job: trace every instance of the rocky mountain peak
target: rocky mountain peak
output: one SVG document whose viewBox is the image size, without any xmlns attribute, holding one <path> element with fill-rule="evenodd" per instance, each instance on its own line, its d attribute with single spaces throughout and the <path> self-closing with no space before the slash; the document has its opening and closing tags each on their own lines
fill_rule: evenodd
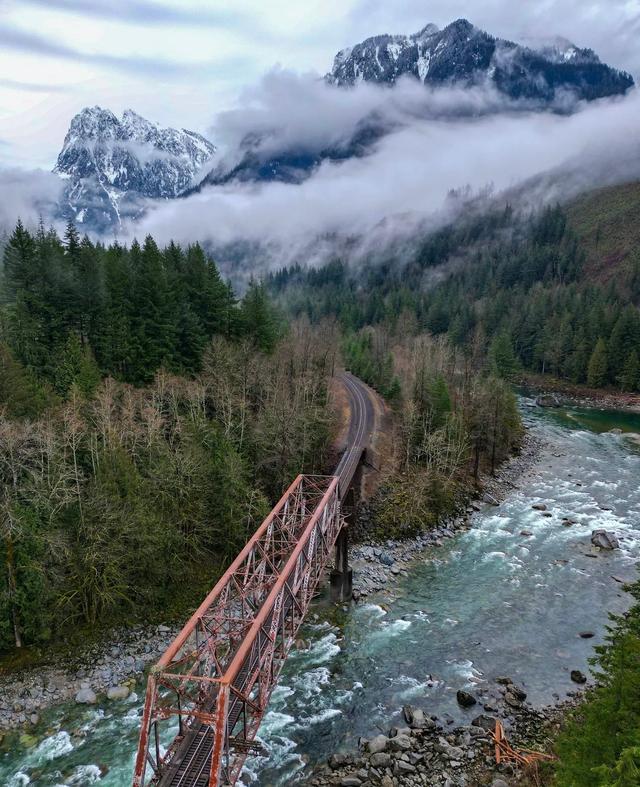
<svg viewBox="0 0 640 787">
<path fill-rule="evenodd" d="M 201 169 L 211 160 L 215 152 L 215 146 L 202 136 L 192 131 L 165 128 L 146 119 L 131 109 L 125 110 L 120 120 L 110 110 L 95 106 L 85 108 L 72 119 L 54 170 L 69 181 L 66 191 L 64 213 L 79 224 L 102 230 L 119 223 L 124 216 L 139 210 L 139 198 L 169 198 L 178 196 L 192 185 Z"/>
</svg>

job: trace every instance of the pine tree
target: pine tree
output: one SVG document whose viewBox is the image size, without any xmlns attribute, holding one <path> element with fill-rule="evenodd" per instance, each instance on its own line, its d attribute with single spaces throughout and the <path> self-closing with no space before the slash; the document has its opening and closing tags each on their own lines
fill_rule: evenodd
<svg viewBox="0 0 640 787">
<path fill-rule="evenodd" d="M 35 266 L 35 241 L 19 219 L 16 226 L 9 239 L 4 251 L 3 268 L 3 288 L 8 296 L 15 297 L 20 290 L 28 290 L 36 284 L 33 278 Z"/>
<path fill-rule="evenodd" d="M 637 391 L 640 387 L 640 361 L 637 350 L 633 349 L 627 358 L 620 378 L 620 382 L 623 390 L 632 392 Z"/>
<path fill-rule="evenodd" d="M 600 338 L 597 343 L 589 361 L 588 367 L 587 378 L 588 385 L 592 387 L 601 387 L 607 384 L 608 372 L 608 358 L 607 347 L 604 339 Z"/>
<path fill-rule="evenodd" d="M 640 313 L 632 306 L 628 306 L 621 313 L 616 321 L 611 333 L 608 346 L 609 378 L 611 382 L 618 382 L 618 378 L 622 374 L 624 366 L 632 350 L 640 345 Z"/>
<path fill-rule="evenodd" d="M 507 331 L 502 331 L 494 337 L 489 348 L 488 356 L 490 368 L 493 374 L 504 379 L 510 379 L 516 374 L 519 368 L 518 360 L 514 350 L 511 338 Z"/>
<path fill-rule="evenodd" d="M 240 318 L 243 333 L 252 339 L 256 347 L 265 352 L 272 352 L 278 336 L 278 327 L 275 313 L 266 293 L 264 286 L 252 280 L 242 301 Z"/>
<path fill-rule="evenodd" d="M 54 386 L 58 394 L 65 397 L 74 385 L 86 397 L 90 397 L 100 381 L 100 371 L 88 347 L 83 346 L 79 337 L 75 334 L 70 334 L 63 348 L 56 353 L 58 360 L 54 373 Z"/>
</svg>

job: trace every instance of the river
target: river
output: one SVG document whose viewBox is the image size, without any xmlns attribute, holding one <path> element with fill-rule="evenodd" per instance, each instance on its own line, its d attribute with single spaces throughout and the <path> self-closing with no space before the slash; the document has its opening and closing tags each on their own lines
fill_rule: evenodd
<svg viewBox="0 0 640 787">
<path fill-rule="evenodd" d="M 400 706 L 410 702 L 444 718 L 462 720 L 468 713 L 457 706 L 455 692 L 499 675 L 508 675 L 525 688 L 532 703 L 549 703 L 575 689 L 568 675 L 573 668 L 586 672 L 594 644 L 602 641 L 609 612 L 622 612 L 630 602 L 619 581 L 633 579 L 640 546 L 640 446 L 629 433 L 640 433 L 640 415 L 591 410 L 530 408 L 523 399 L 524 420 L 546 445 L 541 459 L 499 507 L 487 507 L 473 516 L 471 528 L 425 553 L 407 577 L 374 598 L 345 610 L 318 604 L 302 635 L 310 647 L 293 653 L 287 661 L 260 732 L 270 756 L 249 761 L 244 778 L 258 787 L 289 784 L 307 775 L 311 765 L 338 750 L 356 748 L 358 737 L 380 731 L 399 719 Z M 98 784 L 105 787 L 129 787 L 141 708 L 141 692 L 122 702 L 108 702 L 92 707 L 65 705 L 44 713 L 39 726 L 27 735 L 8 734 L 0 745 L 0 784 L 10 787 Z M 621 550 L 597 554 L 590 544 L 590 533 L 596 526 L 612 530 L 620 536 Z M 535 503 L 546 503 L 548 516 L 532 508 Z M 564 516 L 575 522 L 569 527 L 562 523 Z M 589 630 L 593 639 L 578 636 Z"/>
</svg>

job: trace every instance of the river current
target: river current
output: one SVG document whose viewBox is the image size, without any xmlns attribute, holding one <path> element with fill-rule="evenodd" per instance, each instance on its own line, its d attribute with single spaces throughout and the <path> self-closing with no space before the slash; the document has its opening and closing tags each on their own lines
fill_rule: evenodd
<svg viewBox="0 0 640 787">
<path fill-rule="evenodd" d="M 473 516 L 471 527 L 416 560 L 408 577 L 364 603 L 340 610 L 318 603 L 302 634 L 309 647 L 291 653 L 259 733 L 269 755 L 248 761 L 244 779 L 258 787 L 289 784 L 303 779 L 313 765 L 336 751 L 356 748 L 358 736 L 374 734 L 398 721 L 401 705 L 411 703 L 441 717 L 461 721 L 474 712 L 461 710 L 455 700 L 456 689 L 472 687 L 498 675 L 507 675 L 523 686 L 534 704 L 547 704 L 575 689 L 568 674 L 575 668 L 587 672 L 594 645 L 603 640 L 609 612 L 621 612 L 630 604 L 620 582 L 634 579 L 640 548 L 640 446 L 632 434 L 640 432 L 640 415 L 577 409 L 541 410 L 523 403 L 526 422 L 546 444 L 541 460 L 519 480 L 518 485 L 499 507 L 487 507 Z M 32 735 L 8 734 L 0 745 L 0 784 L 10 787 L 98 784 L 102 787 L 130 787 L 142 699 L 142 685 L 139 695 L 90 707 L 65 704 L 46 713 Z M 621 549 L 601 554 L 589 544 L 592 529 L 603 528 L 617 532 Z M 531 507 L 544 502 L 551 517 Z M 587 630 L 595 635 L 588 640 L 578 636 Z M 575 522 L 567 527 L 562 518 Z"/>
</svg>

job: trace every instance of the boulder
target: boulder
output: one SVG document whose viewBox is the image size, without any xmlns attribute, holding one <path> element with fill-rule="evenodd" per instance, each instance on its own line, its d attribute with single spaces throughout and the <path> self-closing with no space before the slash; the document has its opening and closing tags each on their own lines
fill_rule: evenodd
<svg viewBox="0 0 640 787">
<path fill-rule="evenodd" d="M 337 753 L 330 756 L 328 760 L 329 767 L 334 770 L 336 770 L 348 764 L 349 758 L 345 754 Z"/>
<path fill-rule="evenodd" d="M 586 676 L 579 670 L 571 670 L 570 677 L 572 681 L 579 684 L 583 684 L 587 682 Z"/>
<path fill-rule="evenodd" d="M 411 729 L 419 729 L 424 728 L 426 724 L 426 720 L 424 712 L 422 709 L 416 708 L 410 705 L 405 705 L 402 709 L 403 715 L 407 724 L 408 724 Z"/>
<path fill-rule="evenodd" d="M 471 724 L 476 727 L 483 729 L 488 732 L 494 732 L 495 730 L 497 720 L 493 717 L 489 716 L 485 714 L 481 714 L 472 720 Z"/>
<path fill-rule="evenodd" d="M 76 703 L 83 704 L 95 704 L 97 700 L 96 694 L 92 689 L 88 688 L 82 688 L 75 694 L 75 699 Z"/>
<path fill-rule="evenodd" d="M 522 701 L 509 690 L 505 695 L 505 701 L 510 707 L 514 708 L 518 708 L 522 706 Z"/>
<path fill-rule="evenodd" d="M 539 511 L 546 511 L 547 509 L 547 505 L 543 503 L 536 503 L 532 505 L 532 509 Z"/>
<path fill-rule="evenodd" d="M 511 684 L 508 689 L 509 692 L 516 697 L 519 701 L 523 702 L 527 698 L 527 694 L 525 691 L 514 684 Z"/>
<path fill-rule="evenodd" d="M 379 752 L 370 756 L 370 760 L 369 760 L 372 767 L 379 768 L 384 768 L 388 767 L 391 761 L 391 755 L 385 752 Z"/>
<path fill-rule="evenodd" d="M 393 751 L 407 751 L 411 749 L 413 744 L 411 739 L 409 735 L 399 734 L 393 738 L 389 739 L 389 748 Z"/>
<path fill-rule="evenodd" d="M 592 531 L 591 540 L 592 544 L 602 549 L 611 550 L 619 548 L 620 545 L 617 536 L 612 532 L 602 529 L 597 529 Z"/>
<path fill-rule="evenodd" d="M 552 394 L 541 394 L 536 397 L 535 402 L 538 406 L 543 407 L 560 407 L 560 401 L 556 395 Z"/>
<path fill-rule="evenodd" d="M 465 708 L 469 708 L 476 704 L 477 700 L 472 694 L 464 690 L 458 690 L 456 696 L 458 704 Z"/>
<path fill-rule="evenodd" d="M 389 744 L 389 740 L 384 734 L 380 734 L 368 741 L 367 746 L 368 751 L 372 754 L 380 753 L 386 750 Z"/>
<path fill-rule="evenodd" d="M 110 700 L 122 700 L 127 699 L 130 693 L 129 687 L 125 685 L 111 686 L 107 691 L 107 698 Z"/>
<path fill-rule="evenodd" d="M 579 633 L 579 637 L 585 639 L 589 639 L 594 637 L 594 632 L 590 631 L 583 631 Z"/>
</svg>

